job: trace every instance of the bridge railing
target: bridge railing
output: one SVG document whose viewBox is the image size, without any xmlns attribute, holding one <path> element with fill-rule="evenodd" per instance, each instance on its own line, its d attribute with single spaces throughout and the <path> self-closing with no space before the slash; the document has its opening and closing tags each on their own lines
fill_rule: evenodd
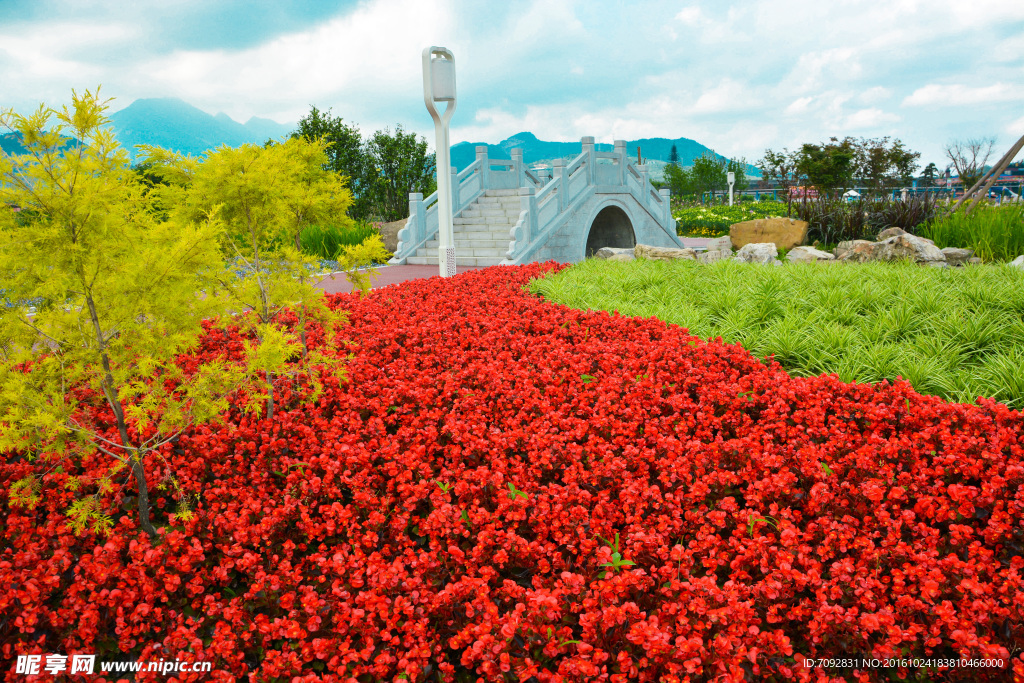
<svg viewBox="0 0 1024 683">
<path fill-rule="evenodd" d="M 676 233 L 670 210 L 668 189 L 657 191 L 649 181 L 646 166 L 635 166 L 627 155 L 625 141 L 615 141 L 614 152 L 596 152 L 593 137 L 583 137 L 581 154 L 570 160 L 558 159 L 553 162 L 550 180 L 526 168 L 519 147 L 511 150 L 511 160 L 488 159 L 487 146 L 476 146 L 476 159 L 460 172 L 452 168 L 452 199 L 453 215 L 457 215 L 489 189 L 518 189 L 521 205 L 519 220 L 510 231 L 510 243 L 505 257 L 510 260 L 522 260 L 539 248 L 564 222 L 581 202 L 594 193 L 628 193 L 668 231 Z M 425 199 L 418 193 L 410 193 L 410 217 L 398 235 L 398 247 L 391 262 L 400 264 L 437 235 L 439 225 L 437 195 L 435 191 Z"/>
</svg>

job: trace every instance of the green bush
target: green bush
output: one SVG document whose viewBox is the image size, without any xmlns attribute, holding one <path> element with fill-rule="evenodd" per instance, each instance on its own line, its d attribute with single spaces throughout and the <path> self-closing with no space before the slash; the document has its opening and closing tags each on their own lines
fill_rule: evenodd
<svg viewBox="0 0 1024 683">
<path fill-rule="evenodd" d="M 903 377 L 919 392 L 959 402 L 972 402 L 979 396 L 991 397 L 1017 409 L 1024 409 L 1024 271 L 1005 265 L 946 269 L 923 268 L 914 264 L 860 263 L 790 264 L 776 269 L 726 261 L 716 263 L 588 260 L 531 285 L 534 291 L 552 301 L 576 308 L 616 311 L 624 315 L 656 318 L 688 328 L 696 336 L 741 344 L 759 358 L 771 354 L 791 375 L 806 376 L 834 373 L 847 382 L 875 382 Z"/>
<path fill-rule="evenodd" d="M 1024 253 L 1024 204 L 1015 203 L 998 206 L 981 205 L 969 216 L 963 209 L 952 214 L 946 213 L 938 216 L 921 229 L 921 234 L 933 240 L 938 247 L 955 247 L 972 249 L 977 256 L 987 261 L 998 260 L 1009 261 Z"/>
<path fill-rule="evenodd" d="M 372 224 L 367 222 L 358 221 L 350 224 L 317 226 L 309 226 L 300 233 L 300 242 L 303 252 L 329 260 L 335 260 L 343 247 L 360 245 L 369 237 L 375 234 L 379 234 L 379 229 Z"/>
<path fill-rule="evenodd" d="M 673 214 L 677 221 L 678 234 L 696 237 L 715 237 L 727 234 L 731 225 L 735 223 L 753 219 L 787 215 L 786 204 L 768 200 L 758 202 L 744 203 L 732 206 L 690 206 L 676 210 Z"/>
</svg>

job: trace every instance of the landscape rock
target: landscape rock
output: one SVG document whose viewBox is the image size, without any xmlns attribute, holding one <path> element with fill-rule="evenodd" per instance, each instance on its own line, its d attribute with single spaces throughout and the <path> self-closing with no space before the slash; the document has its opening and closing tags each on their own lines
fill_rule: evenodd
<svg viewBox="0 0 1024 683">
<path fill-rule="evenodd" d="M 611 261 L 632 261 L 636 259 L 632 254 L 626 253 L 618 253 L 620 254 L 615 254 L 607 258 L 606 260 Z"/>
<path fill-rule="evenodd" d="M 614 260 L 633 260 L 634 256 L 635 256 L 633 248 L 621 248 L 603 247 L 594 253 L 594 257 L 600 259 L 611 259 L 617 256 L 628 256 L 628 258 L 617 258 Z"/>
<path fill-rule="evenodd" d="M 782 264 L 777 258 L 778 252 L 775 243 L 750 243 L 746 244 L 740 248 L 736 255 L 736 260 L 746 263 L 759 263 L 763 264 L 776 263 Z"/>
<path fill-rule="evenodd" d="M 669 248 L 638 244 L 633 251 L 636 258 L 644 258 L 650 260 L 659 260 L 666 261 L 682 259 L 692 260 L 696 260 L 696 253 L 694 249 L 690 248 Z"/>
<path fill-rule="evenodd" d="M 710 250 L 699 254 L 698 253 L 697 260 L 702 263 L 712 263 L 717 261 L 730 259 L 732 256 L 732 250 Z"/>
<path fill-rule="evenodd" d="M 747 221 L 734 224 L 730 227 L 730 240 L 733 248 L 741 248 L 749 244 L 756 244 L 773 243 L 776 248 L 789 249 L 804 244 L 807 238 L 808 222 L 789 218 L 766 218 Z"/>
<path fill-rule="evenodd" d="M 837 259 L 844 261 L 864 262 L 879 261 L 894 261 L 909 259 L 918 263 L 945 262 L 946 258 L 942 251 L 937 248 L 932 241 L 903 232 L 878 242 L 871 242 L 863 240 L 856 240 L 840 243 L 835 250 Z"/>
<path fill-rule="evenodd" d="M 1024 255 L 1021 255 L 1009 263 L 1009 265 L 1015 267 L 1024 269 Z"/>
<path fill-rule="evenodd" d="M 397 251 L 398 245 L 398 231 L 405 227 L 408 219 L 407 218 L 396 221 L 380 224 L 380 232 L 385 249 L 393 253 Z"/>
<path fill-rule="evenodd" d="M 716 238 L 709 241 L 707 247 L 707 252 L 718 251 L 726 251 L 731 253 L 733 248 L 732 241 L 730 236 L 721 236 L 723 237 Z"/>
<path fill-rule="evenodd" d="M 983 259 L 976 257 L 971 257 L 966 260 L 966 265 L 974 265 L 983 264 Z"/>
<path fill-rule="evenodd" d="M 881 231 L 878 235 L 876 241 L 882 241 L 891 237 L 908 234 L 910 234 L 900 228 L 896 227 L 890 227 Z"/>
<path fill-rule="evenodd" d="M 945 257 L 947 263 L 952 266 L 961 266 L 968 262 L 968 260 L 974 256 L 973 250 L 960 248 L 947 247 L 940 250 Z"/>
<path fill-rule="evenodd" d="M 867 240 L 852 240 L 839 243 L 834 250 L 835 257 L 839 260 L 847 260 L 862 261 L 862 256 L 870 251 L 869 247 L 875 243 Z"/>
<path fill-rule="evenodd" d="M 835 256 L 827 252 L 819 250 L 810 246 L 799 246 L 789 251 L 786 258 L 791 262 L 831 261 L 835 259 Z"/>
</svg>

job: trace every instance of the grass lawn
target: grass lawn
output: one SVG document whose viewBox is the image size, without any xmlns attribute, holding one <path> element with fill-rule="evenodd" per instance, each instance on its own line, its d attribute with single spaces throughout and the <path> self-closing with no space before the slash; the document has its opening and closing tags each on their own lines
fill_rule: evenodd
<svg viewBox="0 0 1024 683">
<path fill-rule="evenodd" d="M 791 374 L 803 377 L 835 372 L 844 382 L 875 382 L 903 377 L 919 392 L 970 404 L 979 396 L 991 397 L 1017 409 L 1024 409 L 1024 270 L 998 265 L 952 269 L 932 269 L 910 264 L 856 264 L 834 263 L 788 264 L 783 267 L 761 267 L 724 261 L 708 265 L 687 261 L 665 262 L 650 261 L 614 262 L 591 259 L 534 284 L 533 291 L 572 308 L 618 311 L 622 315 L 656 318 L 685 327 L 694 335 L 741 345 L 759 358 L 770 354 Z"/>
</svg>

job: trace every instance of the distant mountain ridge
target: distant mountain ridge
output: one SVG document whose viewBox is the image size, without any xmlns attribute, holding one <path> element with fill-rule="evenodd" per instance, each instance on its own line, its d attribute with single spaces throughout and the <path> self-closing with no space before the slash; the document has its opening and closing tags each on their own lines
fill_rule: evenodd
<svg viewBox="0 0 1024 683">
<path fill-rule="evenodd" d="M 522 148 L 524 163 L 531 164 L 550 161 L 554 159 L 575 156 L 582 152 L 582 142 L 556 142 L 539 140 L 532 132 L 520 132 L 495 145 L 479 142 L 461 142 L 451 147 L 451 164 L 461 171 L 475 160 L 475 147 L 487 145 L 489 158 L 511 160 L 511 150 L 516 147 Z M 642 159 L 651 161 L 652 171 L 660 172 L 668 162 L 672 146 L 676 147 L 680 165 L 684 167 L 691 166 L 694 160 L 706 153 L 710 153 L 721 159 L 727 159 L 713 150 L 689 138 L 668 139 L 664 138 L 645 138 L 626 142 L 627 155 L 635 160 L 639 146 Z M 597 143 L 594 149 L 598 151 L 614 151 L 614 145 L 605 143 Z M 755 166 L 748 164 L 746 174 L 760 176 L 760 172 Z"/>
<path fill-rule="evenodd" d="M 199 155 L 225 144 L 232 147 L 248 143 L 262 144 L 268 139 L 288 136 L 294 129 L 294 125 L 282 124 L 267 119 L 252 117 L 244 124 L 238 123 L 223 113 L 211 115 L 177 98 L 138 99 L 124 109 L 109 116 L 118 141 L 134 159 L 139 154 L 134 145 L 148 144 L 190 155 Z"/>
</svg>

